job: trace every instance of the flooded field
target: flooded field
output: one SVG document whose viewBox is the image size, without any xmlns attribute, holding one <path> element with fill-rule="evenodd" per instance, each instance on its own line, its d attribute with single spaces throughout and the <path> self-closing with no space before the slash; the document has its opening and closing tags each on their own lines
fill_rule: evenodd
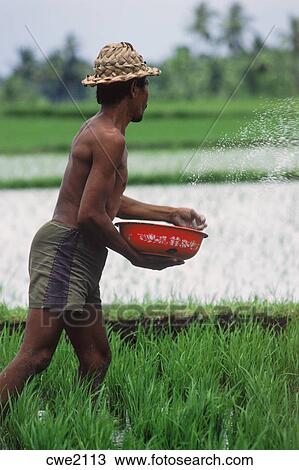
<svg viewBox="0 0 299 470">
<path fill-rule="evenodd" d="M 299 147 L 294 145 L 286 147 L 275 147 L 266 145 L 262 147 L 242 149 L 238 148 L 234 149 L 218 148 L 196 152 L 190 150 L 149 152 L 130 152 L 128 162 L 129 174 L 133 176 L 164 173 L 178 174 L 187 167 L 188 171 L 195 174 L 195 180 L 197 172 L 219 171 L 240 172 L 248 170 L 267 171 L 271 177 L 277 175 L 283 176 L 283 171 L 299 169 Z M 22 179 L 29 180 L 33 178 L 62 177 L 67 163 L 67 154 L 59 155 L 36 154 L 38 155 L 22 155 L 10 156 L 0 155 L 0 181 L 8 181 L 14 179 Z"/>
<path fill-rule="evenodd" d="M 262 299 L 275 300 L 299 300 L 299 285 L 298 281 L 299 261 L 299 183 L 273 183 L 256 184 L 156 186 L 130 186 L 125 193 L 129 196 L 147 202 L 177 206 L 192 207 L 206 215 L 209 226 L 206 230 L 210 237 L 204 241 L 198 254 L 184 265 L 158 272 L 134 267 L 125 259 L 111 250 L 104 270 L 100 286 L 103 303 L 109 303 L 117 298 L 125 302 L 135 299 L 140 301 L 145 298 L 183 300 L 190 296 L 202 302 L 235 299 L 249 300 L 256 296 Z M 2 221 L 2 228 L 0 236 L 2 250 L 0 269 L 0 300 L 11 306 L 18 305 L 27 305 L 28 273 L 27 269 L 29 248 L 33 236 L 38 227 L 51 218 L 58 193 L 57 189 L 1 190 L 0 206 Z"/>
</svg>

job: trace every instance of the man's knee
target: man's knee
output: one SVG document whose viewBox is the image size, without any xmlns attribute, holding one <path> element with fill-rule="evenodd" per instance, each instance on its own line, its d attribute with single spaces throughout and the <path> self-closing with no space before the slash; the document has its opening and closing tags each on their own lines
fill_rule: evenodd
<svg viewBox="0 0 299 470">
<path fill-rule="evenodd" d="M 84 355 L 80 358 L 80 368 L 85 371 L 90 373 L 95 372 L 106 370 L 108 369 L 112 359 L 112 354 L 110 348 L 109 349 L 105 349 L 105 351 L 89 353 Z"/>
<path fill-rule="evenodd" d="M 52 351 L 47 349 L 43 349 L 43 350 L 36 351 L 32 351 L 29 355 L 28 359 L 30 362 L 32 369 L 33 374 L 36 374 L 41 372 L 45 370 L 49 365 L 51 361 L 52 357 Z"/>
</svg>

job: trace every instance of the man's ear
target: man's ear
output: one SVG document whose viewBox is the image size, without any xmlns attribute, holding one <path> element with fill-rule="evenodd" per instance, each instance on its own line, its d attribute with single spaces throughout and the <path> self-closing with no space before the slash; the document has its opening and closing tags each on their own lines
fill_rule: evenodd
<svg viewBox="0 0 299 470">
<path fill-rule="evenodd" d="M 133 79 L 132 84 L 131 82 L 130 92 L 131 98 L 135 98 L 137 93 L 137 79 Z"/>
</svg>

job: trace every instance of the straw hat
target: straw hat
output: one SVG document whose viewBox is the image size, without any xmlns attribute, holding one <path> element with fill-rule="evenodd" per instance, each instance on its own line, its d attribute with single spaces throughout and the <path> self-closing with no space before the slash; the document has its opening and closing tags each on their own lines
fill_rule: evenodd
<svg viewBox="0 0 299 470">
<path fill-rule="evenodd" d="M 126 81 L 135 78 L 149 76 L 155 76 L 160 75 L 161 71 L 155 67 L 148 67 L 142 56 L 136 52 L 130 43 L 126 42 L 107 44 L 101 49 L 95 61 L 95 75 L 88 75 L 80 82 L 85 86 L 94 86 L 101 84 Z"/>
</svg>

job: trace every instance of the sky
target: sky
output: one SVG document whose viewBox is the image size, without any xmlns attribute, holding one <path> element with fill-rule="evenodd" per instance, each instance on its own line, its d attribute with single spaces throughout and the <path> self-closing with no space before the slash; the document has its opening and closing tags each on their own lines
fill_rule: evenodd
<svg viewBox="0 0 299 470">
<path fill-rule="evenodd" d="M 194 46 L 195 38 L 187 29 L 192 21 L 194 7 L 199 4 L 200 0 L 114 0 L 110 1 L 92 0 L 11 0 L 7 2 L 1 1 L 0 77 L 7 75 L 16 63 L 16 52 L 19 47 L 31 47 L 36 50 L 37 56 L 42 56 L 25 26 L 29 29 L 42 49 L 46 54 L 62 45 L 67 34 L 73 33 L 77 36 L 80 46 L 80 55 L 89 61 L 92 68 L 94 60 L 102 46 L 110 42 L 128 41 L 132 43 L 150 65 L 154 65 L 171 54 L 178 45 Z M 269 43 L 275 43 L 282 32 L 287 30 L 289 15 L 299 16 L 299 0 L 239 0 L 252 20 L 251 25 L 264 39 L 273 25 L 275 28 L 269 39 Z M 232 0 L 208 0 L 209 5 L 219 11 L 220 15 L 225 14 Z"/>
</svg>

